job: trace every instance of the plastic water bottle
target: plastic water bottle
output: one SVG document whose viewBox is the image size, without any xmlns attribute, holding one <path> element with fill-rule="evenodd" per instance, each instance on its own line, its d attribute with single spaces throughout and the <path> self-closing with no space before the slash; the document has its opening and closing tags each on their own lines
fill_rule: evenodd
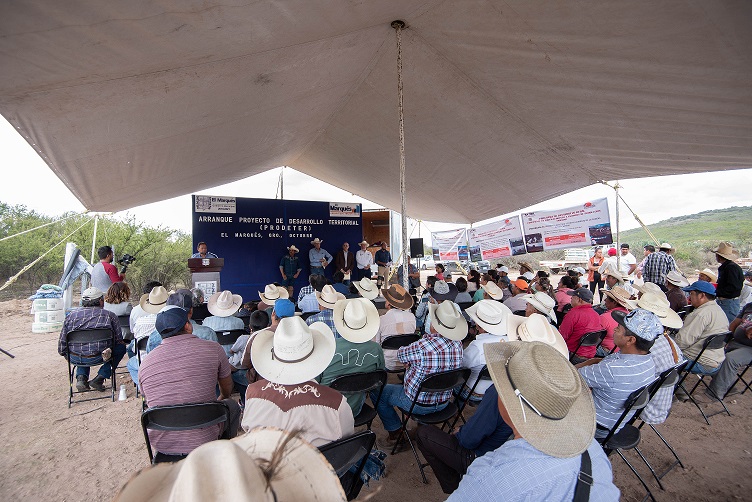
<svg viewBox="0 0 752 502">
<path fill-rule="evenodd" d="M 126 388 L 125 384 L 121 384 L 119 394 L 119 401 L 123 401 L 127 400 L 127 397 Z"/>
</svg>

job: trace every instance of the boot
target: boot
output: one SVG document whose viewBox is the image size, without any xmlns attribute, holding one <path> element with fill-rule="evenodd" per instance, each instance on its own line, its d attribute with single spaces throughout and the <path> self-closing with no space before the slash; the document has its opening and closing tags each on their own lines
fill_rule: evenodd
<svg viewBox="0 0 752 502">
<path fill-rule="evenodd" d="M 97 375 L 93 380 L 89 381 L 89 384 L 93 389 L 101 392 L 105 390 L 105 388 L 103 384 L 105 379 L 101 375 Z"/>
<path fill-rule="evenodd" d="M 88 380 L 88 378 L 84 375 L 79 375 L 77 376 L 76 377 L 76 387 L 77 391 L 82 392 L 89 390 L 90 390 L 90 386 Z"/>
</svg>

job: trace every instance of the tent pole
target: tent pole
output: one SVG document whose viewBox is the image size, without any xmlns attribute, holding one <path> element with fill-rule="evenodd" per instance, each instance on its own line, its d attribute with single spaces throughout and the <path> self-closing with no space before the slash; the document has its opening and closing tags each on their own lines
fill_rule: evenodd
<svg viewBox="0 0 752 502">
<path fill-rule="evenodd" d="M 408 243 L 407 220 L 406 208 L 405 157 L 404 121 L 403 104 L 402 60 L 401 53 L 401 32 L 405 27 L 405 23 L 399 19 L 390 23 L 396 32 L 397 66 L 398 102 L 399 133 L 400 175 L 401 221 L 402 239 L 402 249 L 401 253 L 403 257 L 402 264 L 403 269 L 402 286 L 409 291 L 409 278 Z"/>
<path fill-rule="evenodd" d="M 614 186 L 615 193 L 616 195 L 615 199 L 616 219 L 616 232 L 617 264 L 617 272 L 621 271 L 620 264 L 621 259 L 620 244 L 620 217 L 619 194 L 619 190 L 620 186 L 617 181 Z"/>
<path fill-rule="evenodd" d="M 94 218 L 94 226 L 92 242 L 91 254 L 90 263 L 94 265 L 96 245 L 97 233 L 99 216 L 97 213 Z"/>
</svg>

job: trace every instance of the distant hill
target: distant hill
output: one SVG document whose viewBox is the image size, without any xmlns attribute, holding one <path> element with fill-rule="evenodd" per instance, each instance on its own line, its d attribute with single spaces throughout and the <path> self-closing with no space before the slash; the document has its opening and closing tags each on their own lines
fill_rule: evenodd
<svg viewBox="0 0 752 502">
<path fill-rule="evenodd" d="M 667 242 L 677 249 L 676 256 L 682 268 L 701 268 L 708 265 L 718 266 L 711 251 L 722 241 L 729 241 L 745 258 L 752 250 L 752 206 L 705 211 L 695 214 L 672 218 L 647 226 L 660 242 Z M 622 232 L 620 241 L 629 243 L 638 261 L 642 254 L 642 246 L 654 243 L 642 227 Z"/>
</svg>

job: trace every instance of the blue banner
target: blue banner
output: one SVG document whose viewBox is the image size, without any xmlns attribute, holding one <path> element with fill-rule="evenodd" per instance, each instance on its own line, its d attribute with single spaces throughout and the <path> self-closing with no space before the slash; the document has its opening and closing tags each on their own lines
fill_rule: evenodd
<svg viewBox="0 0 752 502">
<path fill-rule="evenodd" d="M 298 255 L 302 271 L 295 283 L 295 294 L 308 283 L 309 271 L 309 251 L 312 247 L 311 242 L 315 237 L 323 240 L 322 247 L 335 257 L 344 242 L 348 242 L 353 255 L 359 248 L 358 243 L 363 239 L 361 205 L 353 203 L 321 202 L 194 195 L 192 215 L 193 247 L 194 253 L 198 242 L 206 242 L 209 251 L 224 259 L 224 267 L 221 273 L 221 288 L 241 295 L 244 301 L 257 300 L 259 291 L 263 291 L 266 284 L 282 281 L 279 265 L 289 246 L 294 244 L 300 251 Z M 332 262 L 326 269 L 326 274 L 330 279 L 335 269 Z"/>
</svg>

